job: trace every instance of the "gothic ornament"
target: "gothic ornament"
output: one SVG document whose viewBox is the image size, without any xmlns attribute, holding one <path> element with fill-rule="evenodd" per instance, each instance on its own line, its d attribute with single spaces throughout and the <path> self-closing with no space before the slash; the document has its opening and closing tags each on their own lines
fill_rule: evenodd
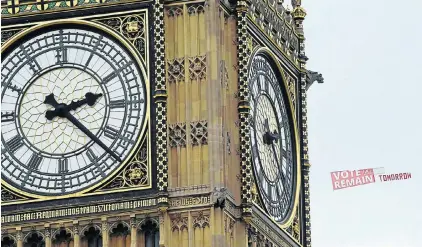
<svg viewBox="0 0 422 247">
<path fill-rule="evenodd" d="M 175 124 L 170 124 L 169 127 L 169 141 L 170 147 L 185 147 L 186 145 L 186 124 L 184 123 L 177 123 Z"/>
<path fill-rule="evenodd" d="M 227 90 L 229 90 L 229 80 L 228 73 L 225 62 L 223 59 L 221 62 L 220 60 L 220 76 L 221 86 Z"/>
<path fill-rule="evenodd" d="M 190 79 L 193 80 L 198 80 L 205 79 L 206 77 L 206 56 L 204 55 L 205 56 L 201 56 L 193 57 L 189 58 L 189 71 Z"/>
<path fill-rule="evenodd" d="M 145 65 L 148 62 L 146 49 L 148 40 L 146 29 L 146 25 L 145 20 L 146 20 L 146 16 L 145 12 L 141 12 L 141 13 L 122 16 L 105 18 L 95 19 L 95 21 L 103 24 L 113 29 L 119 33 L 123 36 L 131 43 L 136 47 L 140 54 Z"/>
<path fill-rule="evenodd" d="M 100 189 L 104 191 L 114 189 L 141 187 L 145 187 L 150 185 L 149 179 L 148 158 L 148 152 L 147 137 L 146 137 L 142 146 L 137 152 L 136 154 L 123 170 L 114 177 L 112 181 Z"/>
<path fill-rule="evenodd" d="M 168 60 L 167 59 L 168 75 L 168 82 L 170 83 L 174 83 L 181 82 L 185 80 L 185 68 L 184 62 L 185 62 L 184 58 L 174 58 L 176 59 Z"/>
<path fill-rule="evenodd" d="M 172 215 L 171 220 L 171 228 L 173 232 L 177 230 L 177 231 L 182 232 L 185 228 L 187 231 L 188 227 L 188 218 L 186 217 L 181 217 L 183 216 L 179 213 L 175 213 L 177 214 Z"/>
<path fill-rule="evenodd" d="M 200 15 L 198 14 L 203 13 L 205 12 L 205 9 L 203 3 L 198 3 L 200 4 L 193 4 L 189 5 L 187 11 L 189 15 L 198 15 L 196 14 Z"/>
<path fill-rule="evenodd" d="M 3 186 L 1 186 L 1 202 L 4 203 L 18 201 L 27 199 L 28 198 L 19 195 L 15 193 L 14 193 L 5 187 Z"/>
<path fill-rule="evenodd" d="M 207 121 L 198 121 L 196 122 L 192 122 L 190 123 L 191 133 L 190 137 L 192 146 L 193 145 L 203 145 L 207 144 L 208 136 L 207 125 Z"/>
<path fill-rule="evenodd" d="M 170 6 L 172 7 L 167 7 L 166 9 L 166 13 L 168 17 L 175 17 L 183 15 L 183 9 L 181 7 L 177 6 Z"/>
<path fill-rule="evenodd" d="M 204 214 L 201 210 L 197 216 L 193 218 L 193 228 L 204 228 L 208 226 L 209 228 L 210 224 L 210 220 L 209 216 L 205 215 Z"/>
</svg>

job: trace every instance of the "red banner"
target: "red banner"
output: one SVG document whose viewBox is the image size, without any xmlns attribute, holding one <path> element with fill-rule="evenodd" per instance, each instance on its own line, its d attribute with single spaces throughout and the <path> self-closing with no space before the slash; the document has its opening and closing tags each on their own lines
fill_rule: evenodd
<svg viewBox="0 0 422 247">
<path fill-rule="evenodd" d="M 375 180 L 374 169 L 370 168 L 371 169 L 365 169 L 349 171 L 341 171 L 331 172 L 332 185 L 334 190 L 343 189 L 345 188 L 358 186 L 367 184 L 371 183 L 375 183 Z"/>
</svg>

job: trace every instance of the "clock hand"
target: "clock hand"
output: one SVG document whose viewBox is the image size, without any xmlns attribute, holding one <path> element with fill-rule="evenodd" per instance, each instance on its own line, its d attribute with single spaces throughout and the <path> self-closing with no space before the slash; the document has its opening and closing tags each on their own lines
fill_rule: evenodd
<svg viewBox="0 0 422 247">
<path fill-rule="evenodd" d="M 93 106 L 96 102 L 97 99 L 103 95 L 101 94 L 94 94 L 90 92 L 89 92 L 85 94 L 85 99 L 84 99 L 77 101 L 73 101 L 68 105 L 68 109 L 71 110 L 75 110 L 81 106 L 85 104 L 88 104 L 89 106 Z"/>
<path fill-rule="evenodd" d="M 53 110 L 48 110 L 45 115 L 48 120 L 52 120 L 54 117 L 61 116 L 63 117 L 64 112 L 68 112 L 71 110 L 75 110 L 85 104 L 88 104 L 89 106 L 93 106 L 98 98 L 102 96 L 102 94 L 94 94 L 90 92 L 89 92 L 85 94 L 85 98 L 81 100 L 77 101 L 73 101 L 68 105 L 64 105 L 64 107 L 60 108 L 56 107 L 59 105 L 54 98 L 54 96 L 55 95 L 51 94 L 45 98 L 47 99 L 43 102 L 49 104 L 55 107 L 55 109 Z M 53 104 L 49 103 L 53 101 Z M 48 103 L 47 101 L 48 98 Z"/>
<path fill-rule="evenodd" d="M 47 104 L 48 104 L 56 108 L 59 104 L 56 100 L 53 93 L 49 94 L 51 95 L 46 96 L 44 103 Z"/>
<path fill-rule="evenodd" d="M 264 143 L 265 143 L 272 146 L 272 149 L 275 161 L 277 162 L 277 167 L 280 168 L 282 167 L 280 166 L 278 158 L 276 156 L 276 151 L 274 143 L 274 140 L 278 140 L 280 137 L 276 132 L 276 131 L 273 133 L 271 133 L 269 127 L 269 122 L 267 117 L 264 122 L 264 128 L 266 129 L 266 133 L 264 135 Z M 282 180 L 283 186 L 287 191 L 286 181 L 282 168 L 280 171 L 280 172 Z M 287 196 L 284 192 L 283 194 L 285 198 L 286 200 L 287 201 L 288 201 Z"/>
<path fill-rule="evenodd" d="M 122 161 L 119 156 L 115 153 L 106 145 L 95 135 L 90 131 L 78 120 L 71 114 L 68 111 L 65 115 L 65 117 L 83 132 L 101 147 L 113 157 L 118 161 L 120 162 Z"/>
<path fill-rule="evenodd" d="M 273 152 L 273 153 L 275 160 L 277 163 L 277 167 L 280 168 L 281 168 L 281 167 L 279 163 L 279 161 L 276 156 L 276 150 L 274 144 L 274 143 L 271 144 Z M 283 186 L 285 189 L 286 191 L 287 189 L 286 181 L 284 175 L 284 174 L 282 170 L 283 169 L 281 169 L 279 170 L 281 175 Z M 287 201 L 288 201 L 287 199 L 287 195 L 284 193 L 283 193 L 286 200 Z"/>
<path fill-rule="evenodd" d="M 73 108 L 65 104 L 58 104 L 54 97 L 54 94 L 50 94 L 45 99 L 44 103 L 49 104 L 55 107 L 55 111 L 47 111 L 45 116 L 48 120 L 52 120 L 55 116 L 64 117 L 70 121 L 83 132 L 101 147 L 113 157 L 120 162 L 122 161 L 118 155 L 116 154 L 96 136 L 90 131 L 78 120 L 68 111 Z M 96 100 L 102 95 L 100 94 L 95 95 L 91 93 L 86 93 L 86 102 L 89 105 L 94 105 Z M 77 102 L 72 105 L 77 108 L 79 103 Z M 85 100 L 81 100 L 81 102 Z"/>
<path fill-rule="evenodd" d="M 273 142 L 278 140 L 280 137 L 276 131 L 274 131 L 274 133 L 271 132 L 269 128 L 268 118 L 266 118 L 264 122 L 264 127 L 266 130 L 265 134 L 263 136 L 263 142 L 268 145 L 273 143 Z"/>
</svg>

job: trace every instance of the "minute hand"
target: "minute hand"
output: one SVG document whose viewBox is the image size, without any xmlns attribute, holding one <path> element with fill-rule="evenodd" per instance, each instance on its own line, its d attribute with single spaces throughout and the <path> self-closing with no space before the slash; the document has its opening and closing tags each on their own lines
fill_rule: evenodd
<svg viewBox="0 0 422 247">
<path fill-rule="evenodd" d="M 96 136 L 90 131 L 78 120 L 71 114 L 68 111 L 65 115 L 65 117 L 83 132 L 90 138 L 95 142 L 113 157 L 118 161 L 120 162 L 122 161 L 118 155 L 116 154 L 111 150 Z"/>
<path fill-rule="evenodd" d="M 274 143 L 271 144 L 275 160 L 276 160 L 277 164 L 277 165 L 280 169 L 281 178 L 282 180 L 283 186 L 285 189 L 286 190 L 288 189 L 286 183 L 286 182 L 283 171 L 282 170 L 282 165 L 281 167 L 278 158 L 277 160 L 275 145 L 274 147 Z M 283 194 L 287 197 L 287 196 L 284 192 Z M 287 198 L 286 199 L 287 201 Z"/>
</svg>

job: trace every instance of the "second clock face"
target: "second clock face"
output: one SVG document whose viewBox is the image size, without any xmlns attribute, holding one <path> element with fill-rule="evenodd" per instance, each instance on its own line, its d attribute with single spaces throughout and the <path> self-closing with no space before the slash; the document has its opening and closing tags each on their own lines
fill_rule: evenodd
<svg viewBox="0 0 422 247">
<path fill-rule="evenodd" d="M 288 215 L 292 208 L 294 185 L 294 167 L 291 128 L 289 121 L 286 105 L 283 96 L 280 85 L 282 81 L 276 77 L 275 72 L 270 64 L 264 56 L 257 55 L 253 59 L 248 79 L 251 98 L 250 102 L 251 106 L 251 136 L 252 156 L 256 181 L 262 200 L 267 211 L 277 222 L 282 222 Z"/>
<path fill-rule="evenodd" d="M 121 45 L 110 38 L 91 30 L 64 28 L 41 33 L 21 43 L 3 57 L 2 66 L 1 107 L 2 131 L 2 178 L 15 186 L 33 194 L 46 195 L 61 195 L 76 192 L 95 184 L 114 171 L 137 147 L 145 120 L 147 99 L 145 83 L 134 59 Z"/>
</svg>

